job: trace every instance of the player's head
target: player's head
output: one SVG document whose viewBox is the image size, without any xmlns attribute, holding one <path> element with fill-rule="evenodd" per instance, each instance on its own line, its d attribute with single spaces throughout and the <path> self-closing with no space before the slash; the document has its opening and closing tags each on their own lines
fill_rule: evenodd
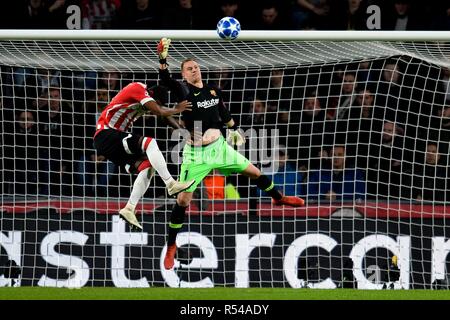
<svg viewBox="0 0 450 320">
<path fill-rule="evenodd" d="M 51 87 L 49 90 L 49 99 L 50 97 L 49 106 L 50 110 L 56 112 L 60 111 L 61 107 L 61 93 L 60 88 L 55 87 Z"/>
<path fill-rule="evenodd" d="M 345 147 L 342 145 L 338 145 L 333 147 L 333 168 L 336 169 L 343 169 L 345 165 Z"/>
<path fill-rule="evenodd" d="M 440 154 L 438 150 L 438 147 L 436 143 L 430 142 L 427 146 L 426 159 L 426 163 L 431 165 L 435 165 L 439 163 L 441 155 Z"/>
<path fill-rule="evenodd" d="M 18 122 L 21 129 L 21 130 L 26 131 L 30 131 L 35 124 L 35 117 L 33 112 L 25 110 L 21 110 L 23 111 L 18 112 L 16 116 Z"/>
<path fill-rule="evenodd" d="M 160 105 L 164 105 L 167 103 L 168 99 L 168 90 L 166 87 L 158 85 L 153 85 L 155 86 L 149 86 L 148 85 L 147 90 L 150 96 Z"/>
<path fill-rule="evenodd" d="M 202 77 L 200 67 L 198 63 L 193 59 L 189 58 L 184 60 L 181 64 L 181 73 L 184 80 L 191 84 L 196 84 L 201 83 L 202 79 Z"/>
</svg>

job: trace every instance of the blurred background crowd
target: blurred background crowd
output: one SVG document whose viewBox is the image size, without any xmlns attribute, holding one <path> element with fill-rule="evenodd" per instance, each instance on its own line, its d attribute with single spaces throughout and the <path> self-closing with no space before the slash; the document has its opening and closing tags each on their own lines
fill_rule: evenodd
<svg viewBox="0 0 450 320">
<path fill-rule="evenodd" d="M 81 21 L 80 28 L 85 29 L 200 29 L 213 30 L 219 19 L 225 16 L 235 16 L 240 22 L 243 30 L 314 30 L 367 30 L 367 19 L 373 12 L 366 9 L 372 5 L 376 5 L 380 8 L 381 18 L 380 30 L 450 30 L 450 5 L 449 1 L 435 0 L 424 1 L 418 0 L 264 0 L 259 1 L 229 0 L 17 0 L 5 2 L 4 7 L 0 12 L 0 28 L 65 29 L 68 16 L 67 8 L 72 5 L 77 5 L 81 10 Z"/>
<path fill-rule="evenodd" d="M 251 159 L 270 174 L 286 194 L 306 197 L 311 202 L 385 200 L 444 203 L 450 199 L 449 189 L 450 97 L 450 70 L 407 56 L 397 56 L 391 58 L 340 64 L 254 71 L 236 71 L 229 69 L 205 71 L 204 79 L 214 84 L 223 91 L 225 100 L 234 118 L 244 130 L 278 130 L 278 145 L 271 157 L 277 164 L 277 172 L 271 172 L 260 159 Z M 114 95 L 128 83 L 139 80 L 153 86 L 158 83 L 158 73 L 122 73 L 114 70 L 94 71 L 55 70 L 0 66 L 2 94 L 0 112 L 2 143 L 1 179 L 2 194 L 6 196 L 63 196 L 128 197 L 133 178 L 96 154 L 91 143 L 98 116 Z M 251 3 L 246 1 L 229 0 L 215 1 L 176 0 L 156 1 L 142 0 L 54 1 L 14 1 L 13 7 L 0 11 L 9 18 L 0 19 L 3 28 L 65 28 L 66 7 L 77 3 L 82 9 L 82 29 L 210 29 L 222 16 L 236 16 L 244 29 L 316 29 L 365 30 L 366 7 L 375 3 L 381 7 L 381 30 L 449 30 L 450 3 L 441 1 L 410 1 L 306 0 Z M 240 198 L 265 196 L 250 188 L 247 179 L 234 176 L 227 178 L 213 171 L 205 180 L 197 195 L 198 199 Z M 135 123 L 134 132 L 155 137 L 173 173 L 178 174 L 179 166 L 170 156 L 179 141 L 170 140 L 172 132 L 160 118 L 146 116 Z M 165 197 L 164 185 L 156 178 L 146 196 Z M 172 102 L 168 94 L 165 102 Z"/>
<path fill-rule="evenodd" d="M 311 201 L 363 201 L 368 200 L 425 201 L 442 204 L 449 199 L 449 169 L 448 157 L 450 138 L 450 70 L 407 56 L 398 56 L 386 59 L 340 64 L 254 71 L 236 71 L 225 69 L 204 72 L 204 79 L 221 89 L 230 112 L 244 131 L 256 133 L 256 145 L 248 140 L 245 155 L 273 178 L 286 194 L 306 197 Z M 3 141 L 3 195 L 128 197 L 132 177 L 95 153 L 92 142 L 96 121 L 100 113 L 119 90 L 132 81 L 142 81 L 151 86 L 159 83 L 156 71 L 143 74 L 125 73 L 109 70 L 103 72 L 33 69 L 1 66 L 2 104 L 0 116 Z M 199 190 L 198 199 L 255 198 L 263 196 L 250 187 L 248 178 L 233 176 L 227 178 L 213 171 Z M 134 132 L 156 138 L 174 175 L 179 175 L 179 163 L 172 155 L 180 150 L 179 139 L 173 139 L 171 131 L 162 118 L 144 117 L 134 123 Z M 164 197 L 164 186 L 158 177 L 146 195 L 152 197 Z M 266 150 L 267 158 L 261 157 L 256 150 Z M 170 95 L 165 94 L 162 101 L 171 104 Z M 273 172 L 273 161 L 277 164 Z M 174 76 L 180 78 L 175 70 Z"/>
</svg>

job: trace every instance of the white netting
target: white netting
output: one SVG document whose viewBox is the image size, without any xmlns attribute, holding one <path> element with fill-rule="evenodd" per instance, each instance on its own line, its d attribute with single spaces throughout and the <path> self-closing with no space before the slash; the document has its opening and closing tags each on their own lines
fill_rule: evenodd
<svg viewBox="0 0 450 320">
<path fill-rule="evenodd" d="M 161 178 L 155 178 L 139 207 L 145 232 L 132 234 L 115 213 L 126 203 L 133 179 L 111 163 L 97 158 L 92 145 L 92 137 L 99 112 L 120 89 L 132 81 L 158 83 L 156 40 L 86 41 L 0 40 L 2 157 L 1 162 L 2 183 L 0 235 L 2 266 L 15 261 L 22 269 L 22 285 L 68 286 L 211 286 L 332 287 L 356 285 L 361 288 L 430 288 L 432 283 L 445 287 L 447 283 L 448 223 L 448 145 L 450 141 L 450 45 L 444 42 L 328 41 L 173 41 L 169 61 L 171 73 L 179 80 L 179 65 L 186 57 L 195 57 L 203 68 L 205 80 L 221 88 L 232 115 L 248 136 L 246 147 L 240 150 L 287 194 L 301 196 L 307 200 L 306 208 L 275 207 L 243 177 L 212 175 L 197 190 L 178 244 L 191 249 L 195 259 L 187 261 L 188 267 L 165 272 L 160 264 L 165 244 L 168 218 L 174 199 L 167 198 Z M 134 132 L 156 138 L 173 174 L 179 176 L 180 138 L 160 119 L 150 116 L 135 122 Z M 0 285 L 11 285 L 10 281 L 0 276 Z M 168 103 L 172 105 L 174 96 L 168 95 Z"/>
<path fill-rule="evenodd" d="M 444 66 L 449 66 L 448 58 L 450 54 L 448 46 L 439 42 L 426 43 L 394 42 L 385 42 L 381 41 L 373 42 L 349 41 L 330 42 L 308 41 L 265 41 L 251 42 L 185 41 L 173 46 L 171 53 L 171 58 L 177 66 L 187 57 L 191 56 L 196 58 L 203 67 L 213 70 L 219 68 L 227 67 L 239 70 L 269 69 L 275 67 L 294 67 L 300 65 L 306 65 L 331 63 L 388 57 L 398 55 L 406 55 L 419 58 L 428 62 Z M 60 69 L 65 70 L 93 70 L 114 69 L 126 72 L 146 72 L 157 70 L 158 66 L 154 58 L 154 51 L 157 41 L 101 41 L 2 41 L 0 45 L 1 51 L 0 62 L 5 65 Z"/>
</svg>

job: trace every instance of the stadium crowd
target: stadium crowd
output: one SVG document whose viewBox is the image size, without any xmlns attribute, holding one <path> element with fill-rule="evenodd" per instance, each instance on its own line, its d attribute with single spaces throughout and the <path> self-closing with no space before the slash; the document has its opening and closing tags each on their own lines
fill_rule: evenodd
<svg viewBox="0 0 450 320">
<path fill-rule="evenodd" d="M 387 200 L 446 202 L 449 198 L 448 156 L 450 139 L 450 71 L 407 56 L 352 63 L 254 71 L 222 70 L 204 73 L 221 91 L 233 117 L 244 130 L 278 130 L 279 144 L 276 151 L 278 171 L 271 173 L 276 184 L 283 186 L 285 194 L 306 197 L 310 202 Z M 103 72 L 36 69 L 0 66 L 2 95 L 0 116 L 3 141 L 2 170 L 2 194 L 8 196 L 97 196 L 128 197 L 131 177 L 97 155 L 92 145 L 92 139 L 99 114 L 117 92 L 131 81 L 141 81 L 153 85 L 158 83 L 158 73 L 132 74 L 108 70 Z M 65 8 L 70 4 L 81 4 L 84 28 L 155 29 L 209 29 L 224 15 L 235 15 L 247 29 L 364 29 L 365 9 L 369 4 L 379 4 L 384 12 L 392 13 L 383 17 L 382 30 L 449 30 L 450 5 L 405 1 L 342 1 L 310 0 L 265 2 L 257 8 L 243 1 L 211 1 L 179 0 L 166 7 L 162 1 L 137 0 L 133 1 L 50 1 L 32 0 L 25 2 L 17 1 L 15 10 L 24 15 L 7 25 L 1 20 L 4 28 L 64 28 Z M 214 172 L 203 183 L 204 197 L 217 199 L 256 196 L 245 178 L 223 177 Z M 175 176 L 180 167 L 170 159 L 170 152 L 178 142 L 171 140 L 171 131 L 161 118 L 145 117 L 135 123 L 134 130 L 156 138 Z M 161 179 L 155 179 L 147 197 L 165 197 Z M 206 5 L 213 14 L 202 15 Z"/>
<path fill-rule="evenodd" d="M 372 5 L 378 5 L 381 13 L 381 30 L 450 30 L 450 4 L 445 1 L 432 0 L 426 1 L 410 0 L 266 0 L 257 2 L 240 0 L 92 0 L 19 0 L 8 3 L 8 7 L 1 10 L 0 28 L 61 29 L 67 28 L 66 22 L 68 17 L 67 8 L 76 4 L 81 10 L 81 21 L 80 28 L 85 29 L 213 29 L 219 19 L 225 16 L 234 16 L 240 21 L 243 29 L 282 30 L 292 29 L 297 30 L 362 30 L 367 29 L 366 19 L 374 12 L 366 9 Z"/>
</svg>

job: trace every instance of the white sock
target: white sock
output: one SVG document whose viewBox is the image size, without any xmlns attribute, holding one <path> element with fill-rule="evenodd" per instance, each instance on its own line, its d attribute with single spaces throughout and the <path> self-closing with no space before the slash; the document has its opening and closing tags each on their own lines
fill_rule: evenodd
<svg viewBox="0 0 450 320">
<path fill-rule="evenodd" d="M 133 187 L 128 203 L 134 206 L 137 204 L 148 188 L 150 184 L 150 180 L 152 180 L 148 178 L 148 172 L 151 168 L 147 168 L 140 172 L 137 177 L 133 185 Z"/>
<path fill-rule="evenodd" d="M 167 186 L 172 184 L 175 181 L 168 170 L 166 162 L 162 154 L 157 145 L 156 140 L 152 139 L 146 150 L 146 153 L 152 167 L 157 171 L 159 175 Z"/>
</svg>

